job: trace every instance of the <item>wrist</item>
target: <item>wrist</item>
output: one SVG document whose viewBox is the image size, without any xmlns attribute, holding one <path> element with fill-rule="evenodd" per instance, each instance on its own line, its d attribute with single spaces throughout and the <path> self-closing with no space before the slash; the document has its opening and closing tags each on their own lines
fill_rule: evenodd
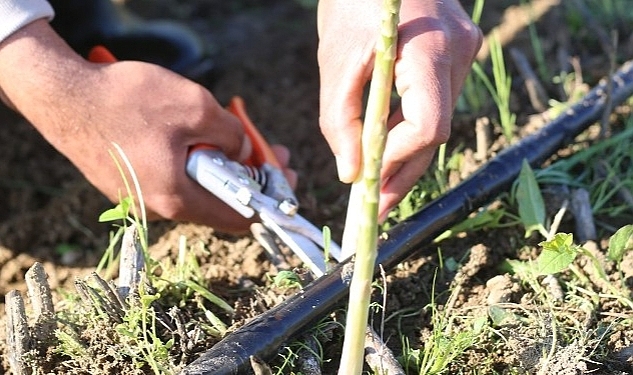
<svg viewBox="0 0 633 375">
<path fill-rule="evenodd" d="M 16 31 L 37 19 L 44 18 L 51 20 L 55 12 L 47 0 L 5 0 L 0 2 L 0 18 L 2 21 L 0 24 L 0 42 Z"/>
<path fill-rule="evenodd" d="M 12 107 L 26 118 L 46 136 L 45 131 L 41 127 L 65 121 L 56 117 L 52 110 L 59 109 L 56 113 L 62 112 L 63 104 L 70 96 L 83 97 L 82 87 L 86 87 L 85 81 L 88 76 L 90 64 L 74 52 L 54 31 L 49 25 L 47 19 L 39 19 L 19 29 L 0 43 L 0 97 Z"/>
</svg>

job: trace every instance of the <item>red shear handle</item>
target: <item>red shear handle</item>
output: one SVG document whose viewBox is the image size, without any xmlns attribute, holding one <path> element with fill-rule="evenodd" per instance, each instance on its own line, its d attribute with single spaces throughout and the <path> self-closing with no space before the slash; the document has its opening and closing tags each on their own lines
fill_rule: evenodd
<svg viewBox="0 0 633 375">
<path fill-rule="evenodd" d="M 88 60 L 95 63 L 112 63 L 117 61 L 116 57 L 104 46 L 99 45 L 94 47 L 90 50 L 88 56 Z"/>
<path fill-rule="evenodd" d="M 268 163 L 281 170 L 281 165 L 267 142 L 252 122 L 249 117 L 246 111 L 243 99 L 238 96 L 234 96 L 231 100 L 227 109 L 238 118 L 242 124 L 246 134 L 250 139 L 253 149 L 252 153 L 244 163 L 251 166 L 260 167 L 264 164 Z M 116 57 L 104 46 L 99 45 L 92 48 L 88 56 L 89 61 L 97 63 L 112 63 L 117 61 Z M 217 146 L 200 144 L 191 147 L 190 152 L 197 149 L 206 148 L 217 149 Z"/>
<path fill-rule="evenodd" d="M 253 149 L 250 156 L 245 162 L 245 164 L 260 167 L 264 164 L 267 163 L 278 169 L 282 169 L 281 165 L 272 150 L 270 146 L 259 131 L 251 121 L 246 112 L 244 101 L 241 97 L 235 95 L 231 100 L 227 109 L 239 119 L 243 126 L 246 134 L 251 141 Z"/>
</svg>

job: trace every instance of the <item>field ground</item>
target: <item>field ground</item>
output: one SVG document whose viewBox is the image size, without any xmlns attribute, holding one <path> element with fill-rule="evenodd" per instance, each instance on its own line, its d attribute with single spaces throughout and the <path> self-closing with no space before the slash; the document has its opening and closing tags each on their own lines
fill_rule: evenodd
<svg viewBox="0 0 633 375">
<path fill-rule="evenodd" d="M 599 278 L 589 257 L 581 254 L 573 265 L 548 281 L 519 272 L 509 273 L 505 260 L 532 260 L 540 251 L 541 236 L 536 233 L 524 239 L 524 228 L 505 215 L 502 226 L 484 228 L 429 245 L 386 275 L 388 287 L 384 338 L 398 356 L 408 346 L 409 374 L 419 373 L 411 358 L 435 341 L 437 356 L 448 358 L 445 374 L 633 374 L 632 296 L 633 252 L 626 253 L 620 263 L 603 260 L 609 238 L 617 228 L 632 222 L 633 206 L 624 197 L 633 190 L 629 172 L 633 148 L 629 147 L 618 163 L 608 170 L 621 179 L 622 196 L 609 196 L 603 210 L 594 212 L 599 236 L 584 247 L 603 262 L 607 281 Z M 296 1 L 127 0 L 131 9 L 147 18 L 170 18 L 186 22 L 203 37 L 218 63 L 216 76 L 206 83 L 223 104 L 234 94 L 244 97 L 252 118 L 269 140 L 287 145 L 292 151 L 292 165 L 301 175 L 297 191 L 303 215 L 318 225 L 329 225 L 336 240 L 340 238 L 348 189 L 337 182 L 334 161 L 318 129 L 318 72 L 316 62 L 317 41 L 314 8 Z M 74 287 L 75 279 L 90 275 L 108 245 L 112 224 L 98 222 L 97 217 L 112 205 L 87 183 L 73 166 L 53 149 L 21 118 L 1 107 L 0 189 L 0 262 L 0 304 L 10 290 L 26 291 L 24 274 L 36 261 L 43 263 L 58 304 Z M 546 69 L 549 79 L 542 81 L 547 97 L 561 103 L 585 91 L 610 73 L 609 48 L 600 32 L 609 38 L 612 28 L 618 30 L 617 65 L 633 58 L 633 13 L 625 0 L 604 1 L 605 9 L 611 4 L 615 10 L 606 15 L 592 10 L 587 17 L 573 8 L 578 5 L 596 6 L 596 2 L 585 0 L 487 0 L 480 25 L 487 35 L 495 28 L 506 52 L 506 64 L 513 83 L 510 110 L 517 115 L 517 135 L 524 136 L 551 118 L 553 110 L 547 112 L 531 99 L 509 50 L 521 52 L 535 69 Z M 176 258 L 182 236 L 195 253 L 208 288 L 237 309 L 224 323 L 237 326 L 282 300 L 284 292 L 272 286 L 271 277 L 279 271 L 270 263 L 262 247 L 250 237 L 235 237 L 188 223 L 157 222 L 149 225 L 150 253 L 154 259 Z M 457 109 L 447 153 L 462 155 L 458 169 L 452 171 L 446 182 L 453 186 L 483 162 L 476 157 L 475 123 L 486 117 L 495 125 L 498 117 L 493 101 L 487 99 L 475 110 L 467 99 Z M 103 353 L 90 366 L 69 370 L 63 363 L 47 362 L 49 373 L 152 373 L 148 368 L 134 369 L 128 364 L 105 364 L 114 357 Z M 334 373 L 340 348 L 338 327 L 324 349 L 324 374 Z M 630 127 L 626 105 L 611 117 L 613 135 Z M 569 172 L 573 178 L 582 177 L 607 155 L 597 154 Z M 593 127 L 578 145 L 561 152 L 559 157 L 599 144 Z M 508 144 L 499 126 L 495 126 L 487 159 Z M 560 209 L 560 192 L 544 196 L 549 213 Z M 562 220 L 560 232 L 575 232 L 573 216 L 568 213 Z M 492 206 L 517 215 L 506 196 Z M 490 73 L 486 45 L 479 59 Z M 5 344 L 0 344 L 4 360 L 0 373 L 8 371 Z M 284 361 L 279 356 L 271 365 L 282 368 Z M 297 373 L 299 369 L 284 367 L 282 373 Z M 474 0 L 462 2 L 471 12 Z M 552 81 L 557 75 L 567 86 Z M 106 346 L 94 352 L 108 353 Z M 488 316 L 485 323 L 475 317 Z"/>
</svg>

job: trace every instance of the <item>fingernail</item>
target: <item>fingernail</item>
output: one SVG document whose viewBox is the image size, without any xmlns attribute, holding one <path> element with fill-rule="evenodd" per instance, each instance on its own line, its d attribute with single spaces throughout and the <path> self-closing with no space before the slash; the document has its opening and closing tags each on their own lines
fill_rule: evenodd
<svg viewBox="0 0 633 375">
<path fill-rule="evenodd" d="M 248 159 L 251 155 L 253 151 L 252 144 L 249 138 L 250 137 L 244 136 L 242 144 L 240 150 L 239 154 L 238 161 L 242 162 Z"/>
<path fill-rule="evenodd" d="M 353 169 L 349 162 L 338 155 L 335 155 L 335 158 L 337 167 L 337 171 L 339 179 L 344 183 L 349 183 L 353 182 L 354 178 L 355 178 Z"/>
</svg>

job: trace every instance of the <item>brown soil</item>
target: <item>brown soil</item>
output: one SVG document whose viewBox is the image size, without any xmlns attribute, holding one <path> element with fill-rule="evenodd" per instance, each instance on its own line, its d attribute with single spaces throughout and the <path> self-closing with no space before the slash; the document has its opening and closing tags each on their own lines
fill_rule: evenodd
<svg viewBox="0 0 633 375">
<path fill-rule="evenodd" d="M 226 103 L 233 94 L 244 97 L 253 120 L 271 142 L 286 144 L 292 152 L 291 166 L 299 172 L 298 197 L 302 205 L 302 214 L 319 226 L 328 225 L 339 240 L 342 229 L 347 188 L 337 182 L 334 161 L 318 129 L 318 72 L 316 62 L 317 41 L 314 9 L 300 6 L 298 1 L 241 1 L 237 2 L 160 0 L 128 0 L 129 7 L 147 18 L 170 18 L 186 22 L 205 38 L 221 63 L 216 77 L 208 84 L 220 101 Z M 65 158 L 52 149 L 28 123 L 5 108 L 0 108 L 0 139 L 4 139 L 0 153 L 0 230 L 0 303 L 4 303 L 4 295 L 11 290 L 25 291 L 24 273 L 36 261 L 43 263 L 53 288 L 72 290 L 74 280 L 92 272 L 108 243 L 111 224 L 98 223 L 98 215 L 111 206 Z M 261 246 L 251 238 L 223 235 L 208 228 L 186 223 L 157 222 L 150 225 L 151 253 L 156 259 L 175 256 L 181 235 L 195 248 L 200 248 L 200 262 L 211 289 L 228 300 L 242 305 L 243 318 L 256 315 L 277 301 L 260 298 L 260 303 L 248 303 L 257 286 L 269 285 L 268 274 L 276 272 Z M 463 238 L 450 239 L 441 245 L 444 259 L 451 258 L 464 265 L 458 272 L 443 270 L 435 279 L 436 292 L 442 292 L 457 282 L 461 288 L 453 308 L 471 309 L 483 306 L 490 300 L 529 305 L 529 300 L 515 280 L 508 275 L 489 281 L 499 274 L 498 266 L 504 259 L 523 257 L 515 240 L 523 236 L 514 229 L 510 231 L 486 231 Z M 418 312 L 386 325 L 385 335 L 398 353 L 400 334 L 405 333 L 412 342 L 428 334 L 431 317 L 420 310 L 429 303 L 436 268 L 440 263 L 435 248 L 428 248 L 389 273 L 388 314 L 407 308 Z M 581 56 L 585 75 L 591 84 L 608 72 L 608 62 L 598 44 L 582 44 L 558 28 L 562 24 L 560 0 L 534 0 L 535 7 L 544 13 L 538 24 L 545 54 L 555 67 L 555 53 L 565 41 L 572 56 Z M 526 15 L 517 11 L 518 0 L 488 0 L 482 26 L 485 32 L 502 23 L 502 39 L 531 56 L 529 36 L 525 28 L 514 29 Z M 495 370 L 501 372 L 520 361 L 530 368 L 531 358 L 527 352 L 505 353 L 492 350 L 487 353 L 470 352 L 466 359 L 475 369 L 482 360 L 495 362 Z M 461 146 L 474 165 L 474 117 L 457 113 L 450 148 Z M 513 107 L 523 125 L 535 111 L 517 77 Z M 610 356 L 610 366 L 596 367 L 605 374 L 631 373 L 630 358 Z M 633 335 L 620 330 L 609 342 L 614 353 L 623 348 L 630 351 Z M 522 347 L 533 332 L 515 332 L 508 336 L 516 347 Z M 622 36 L 621 60 L 631 58 L 631 43 Z M 531 346 L 538 357 L 549 344 L 544 339 Z M 614 305 L 607 313 L 631 315 Z M 510 64 L 513 76 L 518 77 L 514 66 Z M 494 114 L 490 108 L 484 108 L 485 114 Z M 624 267 L 630 267 L 633 262 L 629 258 Z M 624 272 L 630 277 L 632 270 L 624 268 Z M 492 149 L 497 150 L 502 146 L 495 144 Z M 446 303 L 445 294 L 439 303 Z M 474 1 L 464 1 L 469 7 Z"/>
</svg>

